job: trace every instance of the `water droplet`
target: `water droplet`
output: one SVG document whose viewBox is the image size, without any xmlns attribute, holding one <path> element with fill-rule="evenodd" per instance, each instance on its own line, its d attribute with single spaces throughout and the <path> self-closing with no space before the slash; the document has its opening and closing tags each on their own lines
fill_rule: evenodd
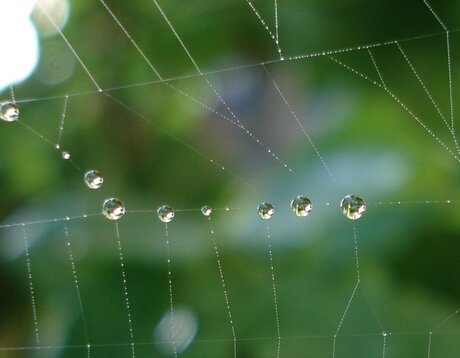
<svg viewBox="0 0 460 358">
<path fill-rule="evenodd" d="M 100 172 L 96 170 L 90 170 L 85 173 L 84 180 L 86 185 L 91 189 L 98 189 L 102 186 L 103 182 L 103 178 Z"/>
<path fill-rule="evenodd" d="M 70 153 L 66 151 L 62 151 L 62 153 L 61 154 L 63 159 L 65 160 L 69 160 L 70 158 Z"/>
<path fill-rule="evenodd" d="M 122 201 L 116 198 L 108 198 L 110 199 L 105 200 L 103 204 L 103 213 L 105 217 L 111 220 L 117 220 L 121 218 L 126 212 L 125 206 L 124 205 Z"/>
<path fill-rule="evenodd" d="M 351 220 L 355 220 L 360 218 L 364 213 L 366 209 L 366 206 L 362 198 L 356 195 L 349 195 L 341 200 L 340 206 L 344 215 Z"/>
<path fill-rule="evenodd" d="M 212 212 L 212 208 L 208 206 L 207 207 L 206 205 L 201 208 L 201 211 L 203 215 L 208 217 L 210 216 Z"/>
<path fill-rule="evenodd" d="M 271 218 L 274 214 L 275 211 L 273 205 L 269 203 L 265 202 L 263 202 L 258 206 L 257 210 L 261 218 L 267 220 Z"/>
<path fill-rule="evenodd" d="M 6 102 L 2 102 L 0 105 L 0 118 L 5 121 L 8 122 L 12 122 L 17 120 L 19 116 L 19 109 L 18 107 L 15 103 L 7 101 Z"/>
<path fill-rule="evenodd" d="M 296 216 L 303 217 L 304 217 L 308 215 L 311 212 L 312 208 L 312 204 L 310 200 L 305 196 L 297 196 L 296 198 L 291 201 L 291 207 Z"/>
<path fill-rule="evenodd" d="M 164 206 L 159 207 L 157 211 L 158 216 L 162 222 L 167 223 L 171 222 L 173 219 L 175 215 L 175 212 L 173 208 L 167 205 L 162 205 Z"/>
</svg>

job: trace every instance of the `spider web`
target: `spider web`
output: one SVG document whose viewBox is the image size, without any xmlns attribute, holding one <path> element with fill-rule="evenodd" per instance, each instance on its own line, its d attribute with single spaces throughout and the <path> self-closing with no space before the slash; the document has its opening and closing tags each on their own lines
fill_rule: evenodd
<svg viewBox="0 0 460 358">
<path fill-rule="evenodd" d="M 457 140 L 455 103 L 457 70 L 458 24 L 447 20 L 457 7 L 420 1 L 371 5 L 362 3 L 317 5 L 300 2 L 220 1 L 209 4 L 164 3 L 155 0 L 132 5 L 103 0 L 73 4 L 78 22 L 71 22 L 52 40 L 73 56 L 74 74 L 63 83 L 47 87 L 34 78 L 3 96 L 18 103 L 21 112 L 19 122 L 2 126 L 4 188 L 7 195 L 1 228 L 3 305 L 0 352 L 6 356 L 122 357 L 162 356 L 216 357 L 379 356 L 455 357 L 458 350 L 457 226 L 457 177 L 460 152 Z M 363 218 L 353 222 L 342 217 L 337 203 L 350 192 L 364 197 L 368 208 Z M 117 196 L 125 202 L 128 214 L 114 224 L 101 214 L 102 201 Z M 313 201 L 313 212 L 306 218 L 295 217 L 289 207 L 290 200 L 303 193 Z M 102 171 L 105 181 L 101 190 L 91 191 L 84 186 L 82 177 L 89 167 Z M 175 219 L 166 225 L 157 218 L 156 207 L 168 203 L 177 210 Z M 275 216 L 266 222 L 254 210 L 263 200 L 275 204 Z M 198 328 L 190 342 L 182 342 L 187 328 L 183 312 L 191 313 Z M 39 0 L 36 5 L 52 25 L 57 25 Z M 210 218 L 203 216 L 199 208 L 206 204 L 214 207 Z"/>
</svg>

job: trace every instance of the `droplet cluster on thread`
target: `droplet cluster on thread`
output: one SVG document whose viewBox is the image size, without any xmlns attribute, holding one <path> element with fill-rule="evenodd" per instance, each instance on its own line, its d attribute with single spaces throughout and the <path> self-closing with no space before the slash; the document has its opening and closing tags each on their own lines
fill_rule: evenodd
<svg viewBox="0 0 460 358">
<path fill-rule="evenodd" d="M 342 212 L 348 219 L 355 220 L 361 218 L 366 210 L 366 206 L 363 199 L 356 195 L 347 195 L 340 201 L 340 207 Z M 105 217 L 111 220 L 119 220 L 126 212 L 123 202 L 116 198 L 110 198 L 104 201 L 102 211 Z M 313 205 L 310 199 L 303 195 L 299 195 L 292 200 L 290 204 L 291 209 L 297 217 L 306 217 L 311 213 Z M 92 189 L 97 189 L 103 184 L 103 179 L 100 173 L 95 170 L 91 170 L 85 173 L 85 182 L 88 187 Z M 275 207 L 269 202 L 263 202 L 257 206 L 257 212 L 260 217 L 265 220 L 271 219 L 275 213 Z M 156 211 L 159 219 L 165 223 L 171 222 L 175 216 L 175 211 L 170 205 L 162 205 Z M 200 210 L 205 217 L 210 217 L 213 211 L 210 206 L 204 205 Z"/>
</svg>

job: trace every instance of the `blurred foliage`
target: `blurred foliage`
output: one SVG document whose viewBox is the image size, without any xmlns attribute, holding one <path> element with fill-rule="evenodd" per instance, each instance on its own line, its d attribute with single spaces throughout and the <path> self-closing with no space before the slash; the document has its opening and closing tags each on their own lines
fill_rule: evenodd
<svg viewBox="0 0 460 358">
<path fill-rule="evenodd" d="M 458 156 L 450 134 L 395 44 L 383 42 L 398 39 L 448 121 L 450 108 L 445 33 L 421 0 L 370 2 L 359 0 L 327 2 L 291 0 L 279 2 L 279 39 L 285 57 L 373 44 L 372 52 L 388 88 L 433 132 L 428 132 L 383 90 L 323 56 L 279 61 L 274 43 L 245 1 L 161 1 L 161 6 L 203 72 L 234 113 L 234 119 L 196 70 L 152 1 L 106 1 L 110 8 L 171 88 L 156 77 L 99 1 L 73 1 L 64 34 L 104 90 L 100 94 L 58 36 L 42 38 L 40 71 L 15 88 L 21 112 L 20 123 L 0 123 L 0 182 L 3 192 L 0 214 L 3 224 L 48 220 L 25 228 L 30 244 L 30 256 L 41 345 L 44 349 L 2 349 L 35 346 L 31 302 L 24 252 L 24 235 L 22 226 L 0 228 L 0 357 L 86 357 L 85 323 L 92 346 L 91 357 L 124 357 L 132 355 L 114 223 L 100 215 L 56 222 L 52 219 L 100 212 L 103 199 L 114 196 L 123 199 L 129 212 L 119 221 L 137 357 L 162 357 L 152 333 L 161 317 L 170 310 L 164 224 L 156 218 L 155 209 L 166 202 L 179 210 L 169 228 L 175 305 L 192 310 L 200 322 L 197 336 L 183 357 L 233 357 L 233 343 L 208 220 L 198 210 L 205 203 L 215 208 L 211 223 L 220 252 L 236 333 L 239 358 L 275 356 L 277 345 L 273 298 L 266 232 L 269 223 L 272 241 L 282 340 L 282 357 L 331 356 L 333 338 L 356 281 L 353 224 L 341 215 L 337 205 L 345 194 L 359 193 L 369 206 L 365 216 L 355 224 L 359 249 L 361 282 L 341 327 L 336 349 L 337 357 L 365 357 L 382 355 L 384 330 L 387 357 L 426 357 L 429 332 L 459 307 L 460 295 L 458 258 L 460 225 L 458 219 L 459 162 L 432 137 L 433 133 Z M 454 102 L 455 109 L 460 75 L 459 1 L 431 3 L 451 31 Z M 457 357 L 460 319 L 455 315 L 433 332 L 432 357 Z M 333 57 L 376 81 L 380 80 L 366 49 L 335 53 Z M 334 175 L 333 181 L 262 67 L 263 62 Z M 61 147 L 71 153 L 72 162 L 62 160 L 60 152 L 26 128 L 24 124 L 56 144 L 66 94 L 69 98 Z M 305 219 L 294 218 L 289 208 L 289 200 L 303 192 L 313 200 L 313 212 Z M 89 191 L 82 182 L 85 169 L 99 169 L 106 179 L 100 191 Z M 44 67 L 49 62 L 54 69 L 69 68 L 73 71 L 65 81 L 50 85 Z M 80 309 L 66 243 L 65 226 L 72 244 L 84 314 Z M 252 1 L 272 31 L 275 24 L 273 2 Z M 262 200 L 274 203 L 277 213 L 268 223 L 259 219 L 255 209 Z M 279 162 L 234 123 L 237 119 L 280 158 Z M 207 109 L 191 100 L 190 96 L 206 105 Z"/>
</svg>

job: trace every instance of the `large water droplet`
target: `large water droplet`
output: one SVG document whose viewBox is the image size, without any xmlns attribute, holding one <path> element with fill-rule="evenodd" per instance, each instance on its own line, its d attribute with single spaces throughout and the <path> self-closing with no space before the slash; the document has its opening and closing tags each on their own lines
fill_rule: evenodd
<svg viewBox="0 0 460 358">
<path fill-rule="evenodd" d="M 201 208 L 201 211 L 204 216 L 205 216 L 209 217 L 210 216 L 212 212 L 212 208 L 209 206 L 206 205 Z"/>
<path fill-rule="evenodd" d="M 116 198 L 108 198 L 110 199 L 105 200 L 103 204 L 103 213 L 105 217 L 111 220 L 117 220 L 121 218 L 126 212 L 125 206 L 124 205 L 122 201 Z"/>
<path fill-rule="evenodd" d="M 291 201 L 291 207 L 296 216 L 303 217 L 304 217 L 308 215 L 311 212 L 312 208 L 312 204 L 309 198 L 305 197 L 307 196 L 297 196 L 296 198 Z"/>
<path fill-rule="evenodd" d="M 167 223 L 171 222 L 173 219 L 175 215 L 175 212 L 173 208 L 167 205 L 162 205 L 164 206 L 159 207 L 157 211 L 158 216 L 162 222 Z"/>
<path fill-rule="evenodd" d="M 96 170 L 90 170 L 85 173 L 84 180 L 86 185 L 91 189 L 98 189 L 102 186 L 103 182 L 103 178 L 100 172 Z"/>
<path fill-rule="evenodd" d="M 8 122 L 12 122 L 17 120 L 19 116 L 19 109 L 18 107 L 15 103 L 7 101 L 6 102 L 2 102 L 0 105 L 0 118 L 5 121 Z"/>
<path fill-rule="evenodd" d="M 340 205 L 343 214 L 348 218 L 352 220 L 359 219 L 364 213 L 366 209 L 366 206 L 362 198 L 356 195 L 349 195 L 342 199 Z"/>
<path fill-rule="evenodd" d="M 267 220 L 271 218 L 274 214 L 275 211 L 273 205 L 269 203 L 265 202 L 264 202 L 260 204 L 257 209 L 259 216 L 263 219 Z"/>
</svg>

